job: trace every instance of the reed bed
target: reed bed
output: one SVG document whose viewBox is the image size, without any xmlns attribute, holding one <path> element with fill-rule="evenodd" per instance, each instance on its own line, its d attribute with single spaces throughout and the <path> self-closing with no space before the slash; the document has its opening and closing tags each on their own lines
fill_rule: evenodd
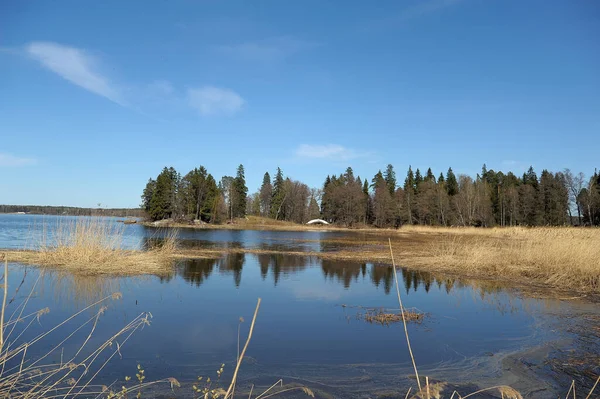
<svg viewBox="0 0 600 399">
<path fill-rule="evenodd" d="M 416 360 L 411 347 L 407 324 L 411 313 L 404 307 L 400 291 L 398 280 L 397 271 L 391 239 L 388 239 L 389 251 L 394 272 L 394 279 L 398 302 L 400 307 L 401 318 L 403 323 L 405 336 L 409 353 L 415 374 L 418 388 L 411 397 L 413 399 L 439 399 L 447 397 L 451 399 L 464 399 L 472 397 L 476 398 L 479 394 L 492 392 L 500 394 L 502 399 L 523 399 L 522 394 L 512 387 L 505 385 L 500 385 L 483 388 L 474 392 L 460 394 L 457 390 L 447 390 L 447 384 L 444 382 L 439 382 L 431 385 L 427 375 L 422 383 L 419 374 Z M 575 381 L 573 381 L 564 399 L 577 398 Z M 592 396 L 600 382 L 600 376 L 597 376 L 594 384 L 585 399 L 590 399 L 597 396 Z M 406 394 L 405 398 L 408 398 L 412 390 L 412 386 Z"/>
<path fill-rule="evenodd" d="M 166 237 L 153 247 L 146 250 L 131 250 L 123 248 L 125 225 L 102 218 L 77 218 L 77 220 L 58 225 L 52 234 L 44 234 L 34 250 L 24 251 L 6 251 L 14 261 L 58 269 L 80 274 L 121 276 L 130 275 L 148 274 L 163 275 L 172 272 L 173 261 L 176 251 L 177 230 L 170 230 Z"/>
<path fill-rule="evenodd" d="M 444 230 L 428 246 L 428 253 L 423 254 L 421 261 L 431 264 L 440 270 L 450 270 L 456 273 L 484 275 L 491 277 L 500 276 L 507 278 L 518 279 L 522 282 L 536 281 L 554 287 L 582 292 L 600 293 L 600 229 L 550 228 L 505 228 L 501 229 L 470 229 L 450 231 Z"/>
</svg>

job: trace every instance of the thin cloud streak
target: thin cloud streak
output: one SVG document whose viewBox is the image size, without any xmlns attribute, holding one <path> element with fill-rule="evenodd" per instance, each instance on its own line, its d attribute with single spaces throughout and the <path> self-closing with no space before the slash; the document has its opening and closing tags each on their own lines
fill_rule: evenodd
<svg viewBox="0 0 600 399">
<path fill-rule="evenodd" d="M 192 88 L 188 89 L 187 96 L 189 106 L 195 109 L 203 116 L 212 116 L 223 115 L 230 116 L 240 111 L 245 103 L 245 101 L 239 94 L 232 90 L 225 88 L 220 88 L 212 86 L 206 86 L 199 88 Z"/>
<path fill-rule="evenodd" d="M 370 152 L 359 151 L 335 144 L 321 145 L 315 145 L 301 144 L 296 150 L 296 156 L 300 158 L 335 160 L 348 160 L 365 157 L 372 155 Z"/>
<path fill-rule="evenodd" d="M 37 160 L 33 158 L 20 157 L 7 153 L 0 153 L 0 167 L 16 167 L 31 166 L 37 164 Z"/>
<path fill-rule="evenodd" d="M 118 88 L 105 76 L 98 72 L 98 63 L 96 59 L 84 51 L 84 50 L 51 42 L 32 42 L 26 46 L 26 51 L 29 56 L 41 63 L 42 66 L 57 74 L 66 80 L 93 93 L 104 97 L 122 106 L 126 105 Z"/>
</svg>

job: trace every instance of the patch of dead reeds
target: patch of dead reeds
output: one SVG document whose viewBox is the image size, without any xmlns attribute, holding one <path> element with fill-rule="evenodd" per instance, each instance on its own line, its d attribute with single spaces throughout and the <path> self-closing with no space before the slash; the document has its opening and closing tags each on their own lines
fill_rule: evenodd
<svg viewBox="0 0 600 399">
<path fill-rule="evenodd" d="M 470 229 L 466 231 L 445 232 L 429 245 L 429 254 L 424 254 L 422 261 L 428 262 L 442 269 L 450 269 L 455 272 L 467 274 L 481 274 L 538 281 L 550 286 L 586 292 L 600 292 L 600 229 L 550 228 L 504 228 L 504 229 Z M 471 234 L 473 230 L 478 233 Z"/>
<path fill-rule="evenodd" d="M 359 317 L 370 323 L 378 324 L 386 326 L 403 321 L 403 317 L 401 312 L 390 312 L 383 309 L 368 309 L 364 314 L 360 314 Z M 424 319 L 424 314 L 415 310 L 404 309 L 404 317 L 407 322 L 420 322 Z"/>
<path fill-rule="evenodd" d="M 58 225 L 50 237 L 44 236 L 34 251 L 12 251 L 10 255 L 15 261 L 68 271 L 75 273 L 91 275 L 112 275 L 117 276 L 147 274 L 166 274 L 172 271 L 173 261 L 176 250 L 176 230 L 170 230 L 169 234 L 155 246 L 146 251 L 123 249 L 123 244 L 125 225 L 101 218 L 77 218 L 77 220 Z"/>
</svg>

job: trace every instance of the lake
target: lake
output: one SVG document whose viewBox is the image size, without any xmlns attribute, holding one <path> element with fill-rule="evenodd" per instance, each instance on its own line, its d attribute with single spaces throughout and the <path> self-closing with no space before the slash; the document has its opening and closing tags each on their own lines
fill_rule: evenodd
<svg viewBox="0 0 600 399">
<path fill-rule="evenodd" d="M 89 346 L 99 345 L 142 312 L 151 312 L 151 324 L 136 332 L 125 342 L 120 343 L 120 351 L 98 375 L 95 383 L 107 385 L 135 374 L 138 363 L 142 365 L 149 380 L 174 377 L 184 386 L 168 397 L 192 397 L 191 382 L 201 376 L 214 378 L 221 364 L 225 364 L 224 379 L 230 378 L 237 354 L 239 325 L 243 345 L 258 297 L 262 302 L 251 342 L 239 376 L 240 391 L 247 391 L 252 384 L 267 386 L 282 378 L 285 383 L 301 383 L 315 390 L 318 397 L 354 398 L 403 397 L 409 386 L 415 386 L 402 323 L 382 325 L 365 321 L 364 314 L 370 309 L 398 309 L 393 272 L 389 265 L 325 260 L 312 256 L 230 253 L 219 258 L 179 261 L 170 277 L 148 276 L 110 279 L 43 273 L 37 268 L 10 263 L 9 298 L 19 289 L 7 310 L 9 315 L 26 300 L 28 312 L 49 308 L 19 339 L 27 341 L 106 295 L 119 291 L 123 298 L 107 300 Z M 402 269 L 397 272 L 404 306 L 426 314 L 421 322 L 407 325 L 419 373 L 435 381 L 449 381 L 464 394 L 480 386 L 509 384 L 537 399 L 565 395 L 572 378 L 580 378 L 583 385 L 590 384 L 582 370 L 556 366 L 566 353 L 598 353 L 599 344 L 584 333 L 586 320 L 598 317 L 598 304 L 554 299 L 530 298 L 493 281 L 475 281 Z M 347 233 L 321 231 L 290 232 L 181 229 L 179 235 L 180 245 L 198 247 L 274 248 L 283 251 L 335 251 L 341 245 L 326 242 Z M 57 225 L 74 218 L 25 215 L 0 215 L 0 248 L 32 248 Z M 57 345 L 68 333 L 95 316 L 96 308 L 86 311 L 27 351 L 33 360 Z M 143 248 L 146 240 L 161 237 L 162 232 L 139 225 L 125 225 L 125 247 Z M 56 363 L 76 352 L 91 328 L 90 323 L 47 359 Z M 599 372 L 596 362 L 587 368 Z"/>
</svg>

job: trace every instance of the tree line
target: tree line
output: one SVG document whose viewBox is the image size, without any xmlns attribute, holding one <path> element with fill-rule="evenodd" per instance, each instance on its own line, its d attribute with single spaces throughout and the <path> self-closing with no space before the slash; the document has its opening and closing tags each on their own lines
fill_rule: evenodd
<svg viewBox="0 0 600 399">
<path fill-rule="evenodd" d="M 144 210 L 137 208 L 87 208 L 60 206 L 17 205 L 0 205 L 0 213 L 23 213 L 30 214 L 53 215 L 84 216 L 101 216 L 124 217 L 144 217 Z"/>
<path fill-rule="evenodd" d="M 409 166 L 403 181 L 398 181 L 394 168 L 390 163 L 384 171 L 379 171 L 369 180 L 356 176 L 349 166 L 343 174 L 327 176 L 321 188 L 311 188 L 302 182 L 286 177 L 278 167 L 273 177 L 266 171 L 260 189 L 249 196 L 243 165 L 239 165 L 235 176 L 224 176 L 218 181 L 202 166 L 194 169 L 182 177 L 174 168 L 165 167 L 157 177 L 148 181 L 142 195 L 142 207 L 151 220 L 172 219 L 183 221 L 197 220 L 209 223 L 220 223 L 250 215 L 300 223 L 319 218 L 338 225 L 351 227 L 365 225 L 380 227 L 398 227 L 404 224 L 446 226 L 490 226 L 600 225 L 600 175 L 597 171 L 587 180 L 583 173 L 575 174 L 568 169 L 554 173 L 544 169 L 539 176 L 531 166 L 522 176 L 489 169 L 484 164 L 480 173 L 473 177 L 463 174 L 455 175 L 452 168 L 436 176 L 429 167 L 424 173 Z"/>
</svg>

